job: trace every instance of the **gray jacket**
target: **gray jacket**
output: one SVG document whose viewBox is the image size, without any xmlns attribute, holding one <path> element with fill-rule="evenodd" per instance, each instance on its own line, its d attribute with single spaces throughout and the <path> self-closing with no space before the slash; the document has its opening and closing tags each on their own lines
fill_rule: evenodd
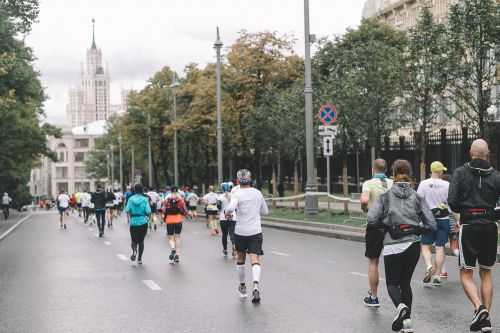
<svg viewBox="0 0 500 333">
<path fill-rule="evenodd" d="M 387 229 L 393 224 L 397 225 L 406 224 L 416 226 L 420 226 L 427 230 L 432 231 L 437 230 L 437 224 L 431 211 L 423 198 L 412 189 L 408 183 L 394 183 L 393 187 L 382 194 L 368 212 L 368 227 L 383 228 Z M 420 241 L 420 236 L 413 234 L 407 235 L 398 239 L 393 239 L 388 231 L 385 232 L 384 245 L 388 245 L 395 244 Z M 391 210 L 392 218 L 388 217 Z M 389 209 L 391 201 L 393 206 Z M 401 203 L 396 205 L 395 202 Z"/>
</svg>

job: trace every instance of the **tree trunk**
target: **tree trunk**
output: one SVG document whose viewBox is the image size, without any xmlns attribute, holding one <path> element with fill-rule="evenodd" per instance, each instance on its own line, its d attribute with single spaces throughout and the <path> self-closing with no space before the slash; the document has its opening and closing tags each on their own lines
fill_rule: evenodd
<svg viewBox="0 0 500 333">
<path fill-rule="evenodd" d="M 348 183 L 348 179 L 347 160 L 347 156 L 343 156 L 342 166 L 343 184 L 343 193 L 346 198 L 347 198 L 349 194 Z M 347 215 L 349 214 L 349 209 L 348 205 L 349 205 L 347 201 L 345 201 L 344 204 L 344 214 Z"/>
<path fill-rule="evenodd" d="M 296 160 L 294 164 L 294 195 L 298 195 L 299 191 L 299 176 L 298 171 L 299 173 L 298 166 L 299 161 Z M 297 209 L 299 208 L 299 201 L 297 198 L 294 202 L 294 208 Z"/>
</svg>

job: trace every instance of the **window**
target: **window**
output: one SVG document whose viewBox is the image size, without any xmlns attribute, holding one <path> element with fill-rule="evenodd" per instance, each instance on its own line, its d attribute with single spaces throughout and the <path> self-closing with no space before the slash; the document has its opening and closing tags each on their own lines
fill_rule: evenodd
<svg viewBox="0 0 500 333">
<path fill-rule="evenodd" d="M 59 179 L 67 179 L 68 177 L 68 168 L 66 167 L 56 167 L 56 178 Z"/>
<path fill-rule="evenodd" d="M 58 155 L 58 162 L 65 162 L 65 153 L 63 152 L 59 152 Z"/>
<path fill-rule="evenodd" d="M 56 185 L 57 191 L 57 195 L 62 191 L 68 192 L 68 183 L 57 183 Z"/>
<path fill-rule="evenodd" d="M 75 148 L 88 148 L 89 146 L 89 140 L 87 139 L 76 139 L 75 142 Z"/>
<path fill-rule="evenodd" d="M 75 178 L 79 179 L 83 179 L 86 178 L 86 168 L 84 167 L 75 167 L 74 172 Z"/>
<path fill-rule="evenodd" d="M 90 190 L 90 183 L 88 182 L 75 182 L 75 192 L 79 192 L 88 191 Z"/>
<path fill-rule="evenodd" d="M 74 155 L 74 161 L 77 162 L 84 162 L 85 160 L 85 153 L 83 152 L 75 152 Z"/>
</svg>

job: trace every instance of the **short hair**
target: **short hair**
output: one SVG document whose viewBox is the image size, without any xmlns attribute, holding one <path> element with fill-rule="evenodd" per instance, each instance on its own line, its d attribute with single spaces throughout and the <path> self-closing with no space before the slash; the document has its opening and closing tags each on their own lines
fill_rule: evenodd
<svg viewBox="0 0 500 333">
<path fill-rule="evenodd" d="M 387 168 L 387 164 L 385 160 L 380 158 L 378 159 L 376 159 L 373 163 L 373 169 L 378 172 L 386 172 Z"/>
<path fill-rule="evenodd" d="M 139 193 L 139 194 L 143 193 L 144 190 L 142 184 L 135 184 L 134 187 L 134 191 L 135 193 Z"/>
<path fill-rule="evenodd" d="M 392 170 L 394 178 L 395 181 L 404 182 L 410 182 L 412 174 L 412 169 L 411 165 L 407 160 L 399 159 L 394 162 L 392 166 Z"/>
<path fill-rule="evenodd" d="M 471 158 L 489 159 L 488 158 L 489 154 L 489 150 L 488 143 L 483 139 L 478 139 L 474 141 L 473 142 L 470 149 Z"/>
</svg>

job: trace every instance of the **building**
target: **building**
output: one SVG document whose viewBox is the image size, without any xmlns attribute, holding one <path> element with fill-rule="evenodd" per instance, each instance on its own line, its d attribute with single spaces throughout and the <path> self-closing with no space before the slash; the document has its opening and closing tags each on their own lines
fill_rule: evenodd
<svg viewBox="0 0 500 333">
<path fill-rule="evenodd" d="M 363 11 L 363 18 L 376 18 L 385 22 L 397 28 L 397 29 L 406 30 L 416 25 L 420 9 L 424 5 L 428 5 L 430 8 L 436 21 L 442 23 L 446 22 L 450 6 L 458 0 L 368 0 L 365 4 Z"/>
<path fill-rule="evenodd" d="M 122 107 L 111 105 L 110 100 L 110 77 L 108 69 L 104 67 L 102 53 L 101 49 L 97 47 L 95 39 L 95 20 L 92 20 L 93 24 L 92 43 L 90 47 L 87 51 L 85 64 L 81 64 L 81 77 L 79 87 L 69 89 L 69 100 L 66 107 L 67 123 L 70 127 L 75 127 L 82 126 L 89 123 L 102 120 L 107 120 L 109 116 Z"/>
<path fill-rule="evenodd" d="M 57 162 L 53 162 L 47 158 L 43 158 L 38 167 L 32 170 L 31 176 L 30 187 L 31 194 L 36 197 L 49 197 L 56 198 L 59 191 L 65 191 L 69 193 L 74 193 L 80 191 L 95 191 L 97 184 L 104 183 L 108 180 L 104 179 L 95 180 L 90 178 L 87 173 L 85 164 L 88 154 L 95 144 L 95 139 L 105 134 L 106 130 L 106 123 L 104 119 L 98 121 L 70 129 L 64 127 L 62 138 L 57 138 L 51 137 L 48 144 L 51 150 L 55 152 L 57 157 Z"/>
</svg>

